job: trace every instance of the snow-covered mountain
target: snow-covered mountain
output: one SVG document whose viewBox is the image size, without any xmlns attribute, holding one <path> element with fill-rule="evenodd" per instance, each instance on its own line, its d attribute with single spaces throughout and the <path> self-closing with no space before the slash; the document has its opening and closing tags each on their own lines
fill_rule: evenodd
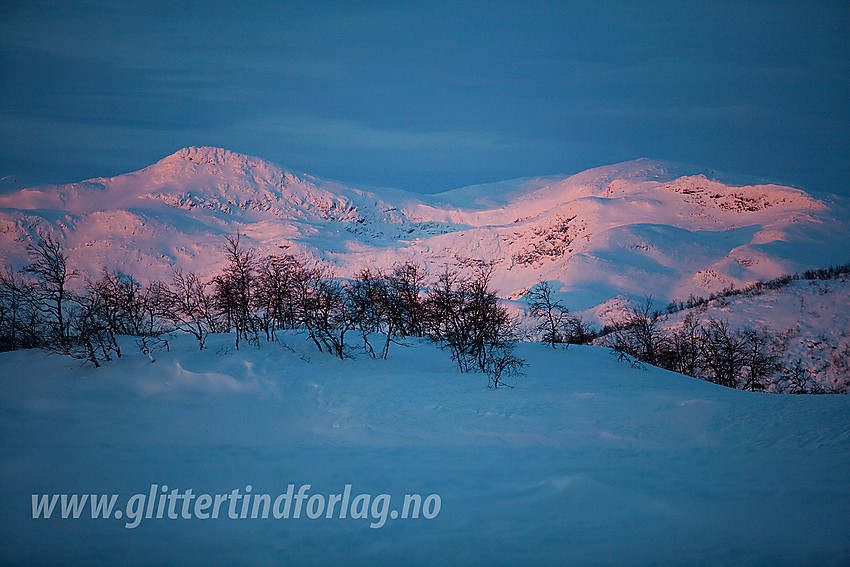
<svg viewBox="0 0 850 567">
<path fill-rule="evenodd" d="M 334 265 L 337 275 L 346 276 L 368 265 L 385 268 L 401 260 L 414 260 L 437 272 L 447 265 L 470 269 L 485 263 L 495 265 L 495 283 L 503 296 L 517 298 L 538 280 L 556 281 L 572 308 L 587 308 L 619 295 L 634 296 L 650 294 L 662 300 L 701 295 L 807 268 L 850 261 L 850 233 L 845 206 L 837 199 L 818 199 L 798 189 L 720 174 L 696 167 L 645 159 L 592 169 L 575 175 L 519 179 L 424 195 L 394 189 L 357 187 L 321 179 L 223 149 L 191 147 L 179 151 L 138 172 L 66 185 L 34 187 L 0 194 L 0 255 L 13 265 L 23 261 L 25 245 L 41 231 L 53 230 L 62 236 L 73 265 L 94 274 L 103 266 L 129 272 L 139 279 L 168 278 L 174 266 L 210 274 L 222 263 L 223 238 L 238 231 L 261 253 L 297 252 Z"/>
</svg>

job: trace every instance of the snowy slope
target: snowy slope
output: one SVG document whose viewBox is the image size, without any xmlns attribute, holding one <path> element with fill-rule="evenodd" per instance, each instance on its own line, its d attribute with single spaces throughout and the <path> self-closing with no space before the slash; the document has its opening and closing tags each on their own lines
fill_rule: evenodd
<svg viewBox="0 0 850 567">
<path fill-rule="evenodd" d="M 664 318 L 662 327 L 668 329 L 679 327 L 686 316 L 692 315 L 703 321 L 713 318 L 728 323 L 731 329 L 762 330 L 774 333 L 779 358 L 789 369 L 798 363 L 828 392 L 847 392 L 850 387 L 850 276 L 844 274 L 828 280 L 795 280 L 780 289 L 770 289 L 715 299 L 697 307 L 680 311 Z"/>
<path fill-rule="evenodd" d="M 651 564 L 840 565 L 850 563 L 850 398 L 843 396 L 774 396 L 737 391 L 652 368 L 634 370 L 595 346 L 553 351 L 538 344 L 520 344 L 518 353 L 530 364 L 513 389 L 489 390 L 484 375 L 458 375 L 447 353 L 425 343 L 393 348 L 387 361 L 360 358 L 343 362 L 317 353 L 302 334 L 282 334 L 285 345 L 263 343 L 260 349 L 231 350 L 231 337 L 212 337 L 209 350 L 200 353 L 187 335 L 172 340 L 170 352 L 158 351 L 153 365 L 126 341 L 124 358 L 97 370 L 34 350 L 0 354 L 0 492 L 2 499 L 0 562 L 5 564 L 242 565 L 647 565 Z M 388 519 L 382 528 L 370 528 L 373 518 L 228 519 L 142 519 L 136 529 L 125 528 L 127 517 L 92 520 L 88 508 L 80 519 L 32 519 L 31 494 L 117 494 L 120 510 L 132 494 L 148 494 L 151 484 L 194 493 L 225 494 L 251 486 L 254 494 L 284 494 L 288 484 L 310 485 L 310 494 L 336 494 L 350 483 L 355 494 L 390 494 L 392 507 L 407 493 L 441 496 L 440 514 L 431 519 Z"/>
<path fill-rule="evenodd" d="M 730 176 L 695 167 L 645 159 L 592 169 L 575 175 L 523 179 L 465 188 L 433 195 L 417 195 L 394 189 L 356 188 L 294 172 L 256 158 L 217 148 L 185 148 L 138 172 L 62 186 L 30 188 L 0 196 L 0 254 L 14 265 L 22 262 L 24 245 L 45 229 L 62 233 L 75 264 L 91 274 L 104 266 L 134 273 L 138 279 L 168 278 L 174 266 L 210 274 L 220 265 L 223 236 L 240 231 L 263 253 L 297 252 L 334 265 L 339 275 L 349 275 L 367 265 L 386 267 L 403 260 L 419 261 L 436 272 L 448 265 L 471 269 L 486 263 L 495 265 L 495 285 L 505 297 L 518 297 L 539 279 L 555 281 L 572 308 L 589 308 L 615 296 L 651 294 L 663 301 L 703 294 L 807 268 L 848 262 L 850 225 L 844 204 L 835 200 L 823 201 L 797 189 Z"/>
</svg>

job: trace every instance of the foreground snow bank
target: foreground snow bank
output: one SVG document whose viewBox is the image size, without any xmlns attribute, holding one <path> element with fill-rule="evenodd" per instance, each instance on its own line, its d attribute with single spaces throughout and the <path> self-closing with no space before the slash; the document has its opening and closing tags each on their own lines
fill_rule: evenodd
<svg viewBox="0 0 850 567">
<path fill-rule="evenodd" d="M 660 563 L 740 564 L 850 563 L 850 398 L 843 396 L 778 396 L 735 391 L 654 368 L 633 369 L 596 347 L 576 347 L 556 352 L 537 344 L 519 344 L 518 354 L 528 362 L 525 376 L 514 380 L 515 389 L 489 390 L 484 375 L 457 373 L 447 354 L 424 342 L 391 349 L 389 360 L 337 360 L 317 352 L 301 335 L 287 333 L 279 344 L 232 351 L 230 337 L 212 337 L 209 350 L 199 353 L 189 337 L 173 338 L 170 352 L 158 351 L 154 365 L 126 343 L 124 358 L 97 370 L 36 351 L 0 354 L 2 389 L 0 481 L 4 514 L 0 529 L 2 563 L 213 564 L 637 564 Z M 134 494 L 167 493 L 161 489 L 220 494 L 285 494 L 290 483 L 297 489 L 309 484 L 309 494 L 341 494 L 349 484 L 352 495 L 391 495 L 390 508 L 398 513 L 405 494 L 438 495 L 441 506 L 433 518 L 392 518 L 376 529 L 375 515 L 307 518 L 307 499 L 301 517 L 230 519 L 225 501 L 219 519 L 168 519 L 168 508 L 127 528 L 127 518 L 92 519 L 88 509 L 77 519 L 32 519 L 32 495 L 117 494 L 117 510 Z"/>
</svg>

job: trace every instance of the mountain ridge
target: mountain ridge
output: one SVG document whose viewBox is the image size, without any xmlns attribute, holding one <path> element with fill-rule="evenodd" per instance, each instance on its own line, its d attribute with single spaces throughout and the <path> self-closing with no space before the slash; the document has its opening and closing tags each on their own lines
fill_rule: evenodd
<svg viewBox="0 0 850 567">
<path fill-rule="evenodd" d="M 262 254 L 286 252 L 306 255 L 332 266 L 340 276 L 350 276 L 363 266 L 386 267 L 407 259 L 441 270 L 445 265 L 468 271 L 485 264 L 493 266 L 495 283 L 504 297 L 518 297 L 538 280 L 553 281 L 572 307 L 589 308 L 617 296 L 651 295 L 667 300 L 708 293 L 808 268 L 847 262 L 850 238 L 841 204 L 817 199 L 805 191 L 771 183 L 736 185 L 729 176 L 704 168 L 645 158 L 595 168 L 567 176 L 530 177 L 472 186 L 434 194 L 413 194 L 400 189 L 357 187 L 295 171 L 255 157 L 213 147 L 186 147 L 139 171 L 63 185 L 32 187 L 0 195 L 0 240 L 4 262 L 21 263 L 25 246 L 45 230 L 61 233 L 70 254 L 88 268 L 101 266 L 121 269 L 141 278 L 167 279 L 175 266 L 210 275 L 222 261 L 221 243 L 226 235 L 239 232 Z"/>
</svg>

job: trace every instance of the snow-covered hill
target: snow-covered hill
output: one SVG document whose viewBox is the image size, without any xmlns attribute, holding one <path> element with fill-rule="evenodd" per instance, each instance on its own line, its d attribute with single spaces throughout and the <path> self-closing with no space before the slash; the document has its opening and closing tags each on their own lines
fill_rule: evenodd
<svg viewBox="0 0 850 567">
<path fill-rule="evenodd" d="M 761 288 L 710 300 L 691 309 L 685 309 L 664 317 L 660 327 L 667 329 L 677 329 L 686 317 L 691 316 L 702 322 L 714 319 L 727 323 L 731 329 L 757 329 L 770 332 L 773 351 L 787 370 L 798 367 L 825 392 L 846 393 L 850 388 L 850 274 L 841 274 L 829 279 L 797 279 L 775 289 Z M 775 383 L 768 390 L 777 391 Z"/>
<path fill-rule="evenodd" d="M 694 167 L 644 159 L 588 170 L 577 175 L 522 179 L 459 189 L 434 195 L 421 195 L 393 189 L 353 187 L 297 173 L 255 158 L 216 148 L 185 148 L 142 170 L 112 178 L 100 178 L 63 186 L 35 187 L 0 195 L 0 252 L 11 264 L 21 263 L 25 244 L 45 229 L 60 232 L 73 264 L 92 274 L 103 266 L 128 271 L 139 279 L 168 278 L 174 266 L 209 274 L 221 264 L 223 236 L 239 231 L 262 253 L 299 252 L 335 266 L 338 275 L 346 276 L 368 265 L 387 267 L 401 260 L 415 260 L 438 272 L 445 265 L 473 268 L 484 263 L 495 265 L 495 285 L 505 297 L 518 297 L 538 280 L 555 281 L 572 308 L 588 308 L 616 296 L 649 294 L 664 300 L 700 295 L 807 268 L 850 261 L 850 224 L 843 204 L 836 200 L 818 200 L 801 190 L 724 175 Z"/>
<path fill-rule="evenodd" d="M 530 363 L 512 389 L 488 390 L 485 375 L 457 373 L 448 353 L 431 344 L 412 342 L 391 352 L 388 360 L 341 360 L 319 355 L 304 334 L 281 333 L 282 343 L 232 351 L 232 337 L 214 336 L 203 353 L 188 335 L 172 339 L 170 352 L 157 351 L 153 365 L 125 337 L 123 358 L 97 369 L 38 351 L 0 352 L 0 501 L 4 502 L 0 531 L 0 564 L 234 565 L 846 565 L 850 560 L 850 484 L 850 399 L 846 396 L 774 396 L 733 390 L 654 368 L 634 369 L 600 348 L 577 346 L 555 351 L 535 342 L 520 345 L 517 353 Z M 354 495 L 372 495 L 363 518 L 334 515 L 311 519 L 307 512 L 330 501 L 303 501 L 300 518 L 264 519 L 237 501 L 233 520 L 226 500 L 217 519 L 196 516 L 201 495 L 283 495 L 289 484 L 307 488 L 306 496 L 340 494 L 349 483 Z M 32 517 L 32 495 L 117 495 L 110 518 L 93 519 L 86 505 L 78 519 L 61 519 L 61 501 L 50 519 Z M 430 519 L 393 517 L 406 494 L 439 495 L 440 512 Z M 138 498 L 148 498 L 152 487 L 164 504 L 143 518 Z M 191 488 L 194 498 L 184 515 L 183 496 Z M 390 496 L 389 507 L 373 506 L 382 493 Z M 166 496 L 180 494 L 171 511 Z"/>
</svg>

